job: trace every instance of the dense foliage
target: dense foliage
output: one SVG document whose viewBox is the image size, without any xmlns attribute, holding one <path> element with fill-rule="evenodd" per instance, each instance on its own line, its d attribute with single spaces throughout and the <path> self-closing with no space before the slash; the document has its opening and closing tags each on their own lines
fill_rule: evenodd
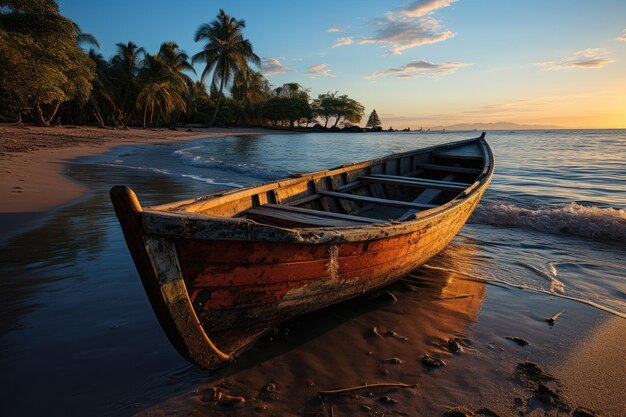
<svg viewBox="0 0 626 417">
<path fill-rule="evenodd" d="M 45 126 L 67 123 L 117 127 L 138 126 L 174 126 L 178 123 L 196 123 L 204 125 L 238 125 L 247 124 L 291 127 L 306 125 L 322 120 L 326 126 L 334 119 L 333 127 L 361 122 L 364 108 L 349 96 L 326 92 L 312 101 L 307 89 L 296 83 L 288 83 L 273 89 L 267 79 L 253 67 L 260 68 L 260 62 L 249 40 L 243 37 L 244 21 L 235 19 L 221 10 L 211 23 L 200 25 L 194 39 L 203 43 L 202 49 L 191 58 L 173 42 L 163 42 L 154 55 L 132 42 L 118 43 L 115 55 L 108 60 L 98 52 L 99 44 L 95 37 L 81 31 L 78 25 L 60 14 L 55 0 L 0 0 L 0 121 L 30 121 Z M 204 63 L 200 81 L 194 81 L 190 76 L 195 73 L 192 63 Z M 204 84 L 208 76 L 211 83 Z"/>
<path fill-rule="evenodd" d="M 316 114 L 325 122 L 324 126 L 327 127 L 329 121 L 333 118 L 335 119 L 333 127 L 336 127 L 342 119 L 344 123 L 359 123 L 364 113 L 364 108 L 361 104 L 345 95 L 340 96 L 335 93 L 320 94 L 313 104 Z"/>
<path fill-rule="evenodd" d="M 91 94 L 92 82 L 95 76 L 95 65 L 78 45 L 77 29 L 73 22 L 60 15 L 57 4 L 51 0 L 8 1 L 3 0 L 0 4 L 0 117 L 21 120 L 22 114 L 29 113 L 40 125 L 48 126 L 54 121 L 61 104 L 74 100 L 79 103 L 86 103 Z"/>
</svg>

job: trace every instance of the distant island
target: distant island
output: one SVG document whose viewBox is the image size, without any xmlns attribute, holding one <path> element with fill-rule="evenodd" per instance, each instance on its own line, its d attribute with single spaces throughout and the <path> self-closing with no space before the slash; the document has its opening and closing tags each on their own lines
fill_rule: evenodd
<svg viewBox="0 0 626 417">
<path fill-rule="evenodd" d="M 508 130 L 533 130 L 556 129 L 564 129 L 560 126 L 550 125 L 525 124 L 521 124 L 510 122 L 494 122 L 492 123 L 462 123 L 445 126 L 438 126 L 430 127 L 431 130 Z"/>
</svg>

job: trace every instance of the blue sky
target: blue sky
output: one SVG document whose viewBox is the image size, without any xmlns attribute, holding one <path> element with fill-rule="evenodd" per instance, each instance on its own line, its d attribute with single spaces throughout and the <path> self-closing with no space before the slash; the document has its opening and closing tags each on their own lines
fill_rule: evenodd
<svg viewBox="0 0 626 417">
<path fill-rule="evenodd" d="M 61 11 L 99 39 L 105 58 L 114 54 L 115 43 L 132 41 L 154 53 L 162 41 L 173 40 L 191 55 L 201 49 L 192 39 L 199 24 L 212 21 L 219 9 L 246 21 L 245 36 L 251 40 L 257 54 L 264 59 L 266 75 L 273 85 L 294 81 L 310 88 L 313 96 L 329 90 L 347 94 L 364 104 L 367 112 L 376 107 L 384 123 L 398 128 L 443 125 L 462 122 L 510 122 L 578 127 L 626 127 L 626 1 L 622 0 L 512 0 L 322 1 L 312 2 L 243 0 L 228 2 L 189 0 L 183 2 L 163 1 L 107 1 L 99 4 L 91 1 L 60 0 Z"/>
</svg>

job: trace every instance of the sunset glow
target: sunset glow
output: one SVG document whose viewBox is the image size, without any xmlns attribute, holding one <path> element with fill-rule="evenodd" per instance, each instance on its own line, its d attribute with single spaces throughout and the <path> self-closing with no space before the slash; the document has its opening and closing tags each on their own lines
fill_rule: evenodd
<svg viewBox="0 0 626 417">
<path fill-rule="evenodd" d="M 150 51 L 156 50 L 163 39 L 172 39 L 189 53 L 196 53 L 200 46 L 193 42 L 193 33 L 198 24 L 210 18 L 219 6 L 246 21 L 246 30 L 263 62 L 262 70 L 274 86 L 295 81 L 309 88 L 313 96 L 328 91 L 338 91 L 354 97 L 366 106 L 366 112 L 376 107 L 385 125 L 413 128 L 443 126 L 458 123 L 485 123 L 506 122 L 574 128 L 618 128 L 626 126 L 626 34 L 623 18 L 626 14 L 626 3 L 619 1 L 545 1 L 512 2 L 433 0 L 378 2 L 371 1 L 319 2 L 311 9 L 288 8 L 280 1 L 242 1 L 226 5 L 203 1 L 188 1 L 183 9 L 165 1 L 112 2 L 109 8 L 93 8 L 88 2 L 61 0 L 61 11 L 80 24 L 81 28 L 101 39 L 103 56 L 112 56 L 115 43 L 133 40 Z"/>
</svg>

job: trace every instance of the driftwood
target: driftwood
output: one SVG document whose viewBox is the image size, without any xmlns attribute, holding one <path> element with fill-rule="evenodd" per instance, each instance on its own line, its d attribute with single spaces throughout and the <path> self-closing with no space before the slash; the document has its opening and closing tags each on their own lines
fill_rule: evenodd
<svg viewBox="0 0 626 417">
<path fill-rule="evenodd" d="M 318 396 L 325 396 L 342 395 L 350 393 L 367 389 L 378 388 L 414 388 L 418 385 L 415 384 L 397 383 L 378 383 L 374 384 L 357 386 L 340 389 L 332 390 L 327 390 L 319 391 Z"/>
<path fill-rule="evenodd" d="M 548 318 L 543 319 L 551 326 L 554 325 L 555 321 L 557 320 L 559 316 L 563 314 L 563 312 L 562 311 L 555 314 Z"/>
</svg>

